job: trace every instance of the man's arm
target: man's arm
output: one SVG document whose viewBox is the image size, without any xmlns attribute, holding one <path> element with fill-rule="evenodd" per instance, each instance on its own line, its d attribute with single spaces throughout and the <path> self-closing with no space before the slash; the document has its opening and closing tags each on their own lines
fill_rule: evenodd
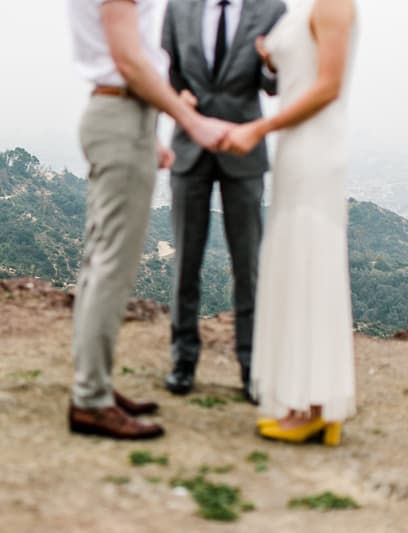
<svg viewBox="0 0 408 533">
<path fill-rule="evenodd" d="M 265 91 L 269 96 L 273 96 L 277 95 L 278 87 L 278 76 L 276 72 L 274 73 L 264 64 L 261 71 L 260 85 L 261 89 Z M 281 17 L 285 14 L 287 10 L 286 6 L 283 2 L 279 2 L 278 6 L 276 8 L 274 19 L 272 23 L 271 30 Z"/>
<path fill-rule="evenodd" d="M 180 67 L 180 60 L 175 31 L 174 18 L 172 7 L 172 4 L 169 0 L 165 13 L 162 34 L 162 46 L 164 50 L 166 50 L 169 55 L 170 61 L 170 67 L 169 72 L 171 85 L 179 93 L 184 90 L 190 90 L 187 82 L 182 75 Z"/>
<path fill-rule="evenodd" d="M 102 22 L 113 59 L 119 71 L 135 94 L 143 100 L 159 110 L 168 114 L 188 132 L 195 142 L 208 149 L 216 149 L 218 145 L 230 128 L 227 124 L 215 119 L 202 118 L 193 108 L 183 101 L 171 87 L 163 80 L 145 55 L 137 29 L 139 27 L 138 20 L 137 4 L 128 0 L 109 0 L 101 4 L 101 12 Z"/>
</svg>

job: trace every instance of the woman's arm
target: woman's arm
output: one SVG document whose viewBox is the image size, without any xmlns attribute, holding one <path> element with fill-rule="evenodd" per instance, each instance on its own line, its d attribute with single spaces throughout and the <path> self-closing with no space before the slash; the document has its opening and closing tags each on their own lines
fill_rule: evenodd
<svg viewBox="0 0 408 533">
<path fill-rule="evenodd" d="M 354 5 L 353 0 L 317 0 L 311 16 L 311 29 L 317 43 L 318 61 L 318 75 L 315 84 L 296 102 L 271 119 L 266 119 L 264 128 L 266 133 L 284 128 L 294 126 L 316 114 L 333 101 L 338 98 L 342 87 L 354 17 Z"/>
<path fill-rule="evenodd" d="M 355 13 L 353 0 L 316 0 L 311 17 L 311 30 L 317 43 L 318 63 L 318 73 L 315 83 L 294 103 L 273 117 L 260 119 L 250 124 L 244 125 L 241 132 L 237 131 L 240 127 L 232 131 L 221 148 L 241 154 L 247 153 L 267 134 L 274 131 L 295 126 L 311 117 L 338 98 L 341 91 L 348 54 L 348 50 Z M 238 146 L 234 150 L 234 144 L 243 143 L 244 137 L 246 140 L 245 145 Z"/>
</svg>

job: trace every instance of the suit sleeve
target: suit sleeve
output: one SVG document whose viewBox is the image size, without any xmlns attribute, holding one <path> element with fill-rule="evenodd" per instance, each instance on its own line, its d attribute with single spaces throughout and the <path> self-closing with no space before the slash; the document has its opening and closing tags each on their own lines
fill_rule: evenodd
<svg viewBox="0 0 408 533">
<path fill-rule="evenodd" d="M 261 70 L 260 81 L 260 88 L 266 92 L 270 96 L 274 96 L 278 94 L 278 74 L 275 74 L 269 71 L 266 66 L 263 65 Z M 281 17 L 285 14 L 287 10 L 286 6 L 283 2 L 279 2 L 274 14 L 274 16 L 270 28 L 271 30 Z"/>
<path fill-rule="evenodd" d="M 175 29 L 172 2 L 169 0 L 166 10 L 164 18 L 162 34 L 162 47 L 169 54 L 170 62 L 169 76 L 171 84 L 176 91 L 180 92 L 184 89 L 190 89 L 187 82 L 182 75 L 180 65 L 180 60 Z"/>
</svg>

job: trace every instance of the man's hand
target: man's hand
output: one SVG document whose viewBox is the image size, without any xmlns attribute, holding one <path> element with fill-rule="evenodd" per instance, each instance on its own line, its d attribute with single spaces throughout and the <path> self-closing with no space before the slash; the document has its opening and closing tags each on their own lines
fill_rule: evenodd
<svg viewBox="0 0 408 533">
<path fill-rule="evenodd" d="M 187 89 L 185 89 L 180 92 L 180 97 L 186 104 L 195 109 L 196 108 L 198 104 L 198 100 L 196 96 L 190 91 Z"/>
<path fill-rule="evenodd" d="M 263 134 L 260 125 L 260 120 L 237 126 L 236 126 L 230 131 L 221 144 L 220 149 L 223 151 L 229 152 L 235 155 L 243 156 L 249 153 L 263 138 Z"/>
<path fill-rule="evenodd" d="M 159 142 L 157 143 L 158 161 L 158 169 L 170 169 L 174 163 L 176 158 L 175 154 L 172 149 L 165 147 Z"/>
<path fill-rule="evenodd" d="M 276 69 L 272 63 L 270 53 L 266 50 L 265 45 L 265 41 L 266 37 L 265 36 L 261 36 L 256 39 L 255 44 L 256 49 L 258 54 L 262 60 L 263 62 L 268 68 L 271 72 L 276 73 Z"/>
<path fill-rule="evenodd" d="M 230 131 L 234 128 L 234 124 L 222 121 L 218 119 L 205 117 L 198 114 L 194 123 L 187 130 L 192 139 L 198 144 L 204 148 L 211 151 L 216 151 L 220 149 L 222 143 Z"/>
</svg>

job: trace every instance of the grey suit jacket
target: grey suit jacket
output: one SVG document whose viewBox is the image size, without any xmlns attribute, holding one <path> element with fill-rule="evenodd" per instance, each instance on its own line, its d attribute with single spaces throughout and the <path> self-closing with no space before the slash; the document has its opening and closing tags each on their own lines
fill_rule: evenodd
<svg viewBox="0 0 408 533">
<path fill-rule="evenodd" d="M 205 0 L 169 0 L 165 17 L 163 29 L 162 44 L 169 54 L 171 62 L 170 73 L 171 84 L 178 91 L 188 88 L 198 99 L 198 110 L 204 115 L 241 123 L 257 119 L 261 116 L 260 95 L 259 90 L 264 89 L 270 94 L 276 94 L 276 80 L 263 75 L 262 64 L 255 48 L 255 39 L 261 35 L 266 35 L 286 10 L 285 4 L 280 0 L 244 0 L 240 21 L 236 35 L 217 77 L 213 79 L 205 58 L 202 42 L 202 19 Z M 250 153 L 244 157 L 239 157 L 228 154 L 217 154 L 218 161 L 224 171 L 230 176 L 239 177 L 262 175 L 268 168 L 266 144 L 262 142 Z M 202 153 L 202 148 L 193 142 L 186 132 L 177 126 L 173 138 L 173 148 L 177 157 L 173 170 L 177 173 L 186 173 L 192 168 Z"/>
</svg>

